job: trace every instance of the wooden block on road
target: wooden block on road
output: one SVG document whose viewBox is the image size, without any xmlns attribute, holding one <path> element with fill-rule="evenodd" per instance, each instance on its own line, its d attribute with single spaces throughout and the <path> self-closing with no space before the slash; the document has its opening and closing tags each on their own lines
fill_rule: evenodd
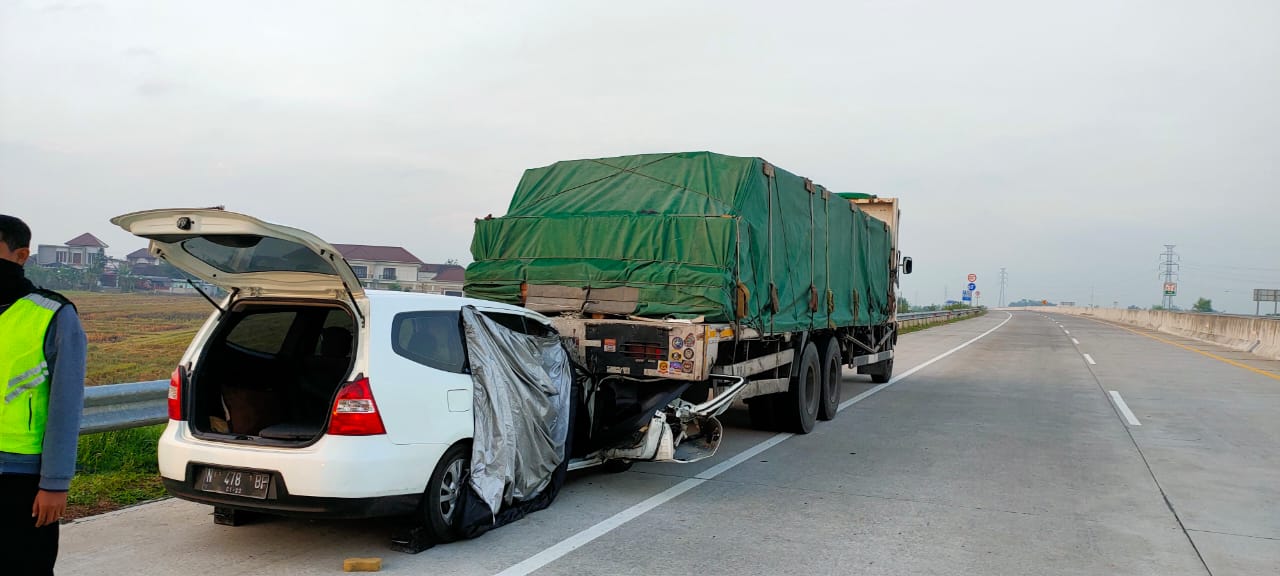
<svg viewBox="0 0 1280 576">
<path fill-rule="evenodd" d="M 380 571 L 382 563 L 382 558 L 346 558 L 343 566 L 344 572 L 375 572 Z"/>
</svg>

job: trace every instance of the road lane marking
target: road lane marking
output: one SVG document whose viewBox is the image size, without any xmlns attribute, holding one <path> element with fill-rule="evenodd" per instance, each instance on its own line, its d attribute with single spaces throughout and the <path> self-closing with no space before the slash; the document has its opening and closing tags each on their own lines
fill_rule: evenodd
<svg viewBox="0 0 1280 576">
<path fill-rule="evenodd" d="M 1134 333 L 1138 335 L 1143 336 L 1190 351 L 1203 355 L 1222 362 L 1231 365 L 1280 381 L 1280 375 L 1255 368 L 1212 353 L 1146 333 L 1135 330 L 1116 324 L 1095 319 L 1091 319 L 1097 322 Z"/>
<path fill-rule="evenodd" d="M 1092 357 L 1089 354 L 1085 353 L 1083 355 L 1087 362 L 1091 365 L 1096 365 L 1096 363 Z"/>
<path fill-rule="evenodd" d="M 1129 424 L 1132 426 L 1140 426 L 1141 424 L 1133 413 L 1126 404 L 1117 391 L 1110 391 L 1109 393 L 1115 405 Z"/>
<path fill-rule="evenodd" d="M 1070 334 L 1069 330 L 1064 329 L 1064 333 L 1068 335 L 1070 335 Z"/>
<path fill-rule="evenodd" d="M 565 539 L 524 560 L 501 571 L 496 576 L 525 576 L 545 566 L 636 518 L 679 496 L 792 437 L 794 433 L 779 433 L 749 448 L 729 459 L 617 513 L 612 516 Z M 1012 314 L 1007 312 L 1007 318 L 991 329 L 915 367 L 840 404 L 837 411 L 841 411 L 855 404 L 974 343 L 1002 327 L 1012 319 Z"/>
<path fill-rule="evenodd" d="M 1080 343 L 1076 338 L 1072 338 L 1073 345 L 1074 344 L 1078 346 Z"/>
</svg>

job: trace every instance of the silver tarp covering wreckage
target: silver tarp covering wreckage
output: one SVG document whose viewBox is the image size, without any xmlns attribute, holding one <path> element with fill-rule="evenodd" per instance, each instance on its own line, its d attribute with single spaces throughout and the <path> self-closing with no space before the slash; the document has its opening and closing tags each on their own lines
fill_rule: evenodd
<svg viewBox="0 0 1280 576">
<path fill-rule="evenodd" d="M 548 505 L 558 490 L 568 453 L 573 375 L 569 357 L 557 336 L 540 337 L 517 332 L 498 324 L 473 308 L 465 307 L 462 314 L 474 390 L 474 430 L 469 485 L 473 494 L 468 503 L 463 532 L 476 534 L 516 518 L 503 519 L 501 512 L 524 508 L 516 517 Z M 489 509 L 478 511 L 477 500 Z"/>
</svg>

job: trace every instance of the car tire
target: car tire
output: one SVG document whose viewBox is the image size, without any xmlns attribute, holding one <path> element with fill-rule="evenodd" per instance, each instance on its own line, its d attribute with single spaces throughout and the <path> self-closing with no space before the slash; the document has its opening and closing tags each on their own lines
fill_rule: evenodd
<svg viewBox="0 0 1280 576">
<path fill-rule="evenodd" d="M 821 355 L 822 377 L 822 397 L 817 416 L 818 420 L 827 421 L 833 420 L 837 415 L 841 398 L 843 374 L 843 360 L 838 340 L 834 336 L 828 339 Z"/>
<path fill-rule="evenodd" d="M 470 449 L 467 444 L 458 444 L 448 449 L 437 465 L 429 481 L 423 498 L 422 509 L 425 524 L 431 531 L 437 542 L 450 542 L 459 538 L 462 503 L 467 489 L 467 478 L 469 474 L 469 461 Z"/>
<path fill-rule="evenodd" d="M 796 368 L 796 372 L 791 378 L 790 389 L 783 395 L 784 401 L 779 407 L 785 430 L 798 434 L 806 434 L 812 431 L 815 426 L 821 400 L 822 372 L 819 354 L 812 341 L 805 345 Z"/>
</svg>

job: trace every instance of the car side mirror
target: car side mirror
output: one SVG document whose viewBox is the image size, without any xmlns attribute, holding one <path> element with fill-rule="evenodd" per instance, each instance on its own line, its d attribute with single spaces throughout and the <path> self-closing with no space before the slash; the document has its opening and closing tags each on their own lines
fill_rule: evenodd
<svg viewBox="0 0 1280 576">
<path fill-rule="evenodd" d="M 902 265 L 904 274 L 911 274 L 913 268 L 912 257 L 904 257 Z"/>
</svg>

